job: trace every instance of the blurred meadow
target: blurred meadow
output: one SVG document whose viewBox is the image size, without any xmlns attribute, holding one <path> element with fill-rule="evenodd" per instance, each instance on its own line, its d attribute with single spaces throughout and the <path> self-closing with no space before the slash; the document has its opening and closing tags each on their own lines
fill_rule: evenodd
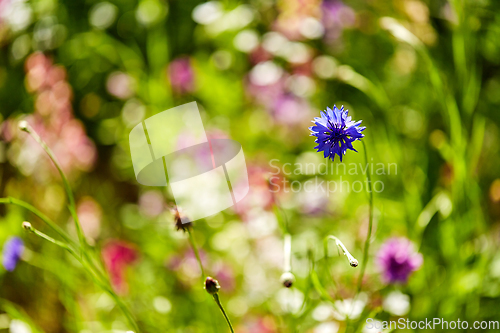
<svg viewBox="0 0 500 333">
<path fill-rule="evenodd" d="M 214 297 L 220 301 L 236 333 L 299 332 L 318 333 L 395 331 L 366 328 L 366 320 L 467 320 L 470 332 L 474 321 L 500 322 L 500 2 L 492 0 L 280 0 L 221 1 L 173 0 L 0 0 L 0 243 L 3 265 L 0 269 L 0 331 L 17 333 L 42 332 L 230 332 L 215 300 L 203 288 L 206 275 L 218 280 L 221 289 Z M 134 175 L 128 136 L 133 127 L 157 113 L 196 100 L 209 139 L 230 138 L 243 145 L 251 190 L 242 202 L 215 215 L 182 226 L 170 188 L 139 185 Z M 329 160 L 316 150 L 310 122 L 333 104 L 349 110 L 349 115 L 367 128 L 342 159 Z M 65 179 L 35 138 L 39 136 L 53 152 Z M 336 186 L 332 191 L 307 190 L 313 181 Z M 371 176 L 373 206 L 365 177 Z M 343 255 L 343 247 L 357 260 L 357 265 Z M 498 326 L 481 329 L 485 332 L 498 331 Z"/>
</svg>

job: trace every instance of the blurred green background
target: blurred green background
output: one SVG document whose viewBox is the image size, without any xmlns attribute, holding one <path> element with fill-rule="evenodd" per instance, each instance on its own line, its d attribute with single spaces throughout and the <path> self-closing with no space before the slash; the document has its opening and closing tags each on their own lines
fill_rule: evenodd
<svg viewBox="0 0 500 333">
<path fill-rule="evenodd" d="M 242 205 L 194 223 L 193 231 L 206 272 L 221 283 L 220 297 L 237 332 L 312 332 L 363 331 L 366 317 L 382 320 L 439 318 L 471 321 L 500 320 L 500 131 L 500 3 L 496 1 L 337 0 L 256 0 L 250 1 L 132 0 L 88 1 L 78 0 L 0 0 L 0 108 L 1 112 L 0 175 L 2 197 L 15 197 L 34 205 L 77 240 L 61 178 L 40 146 L 17 126 L 25 118 L 55 153 L 75 193 L 77 211 L 91 251 L 107 268 L 116 289 L 144 332 L 227 332 L 227 325 L 200 282 L 201 275 L 186 233 L 176 230 L 172 211 L 173 197 L 163 188 L 140 186 L 135 179 L 128 143 L 129 131 L 144 119 L 169 108 L 196 100 L 209 138 L 230 138 L 242 143 L 250 179 L 250 192 Z M 0 206 L 0 245 L 15 235 L 25 242 L 22 257 L 14 271 L 0 270 L 0 330 L 14 332 L 124 332 L 132 329 L 114 300 L 94 283 L 79 263 L 64 250 L 21 229 L 24 221 L 57 239 L 57 235 L 37 217 L 19 206 Z M 371 175 L 385 186 L 374 197 L 374 225 L 368 264 L 360 296 L 356 295 L 359 267 L 353 270 L 342 257 L 324 260 L 323 237 L 336 234 L 356 258 L 361 261 L 368 224 L 368 199 L 365 192 L 308 193 L 304 190 L 270 194 L 266 180 L 275 165 L 325 162 L 308 133 L 311 119 L 332 104 L 344 105 L 355 119 L 363 121 L 369 163 L 397 164 L 397 173 Z M 390 237 L 407 237 L 424 257 L 423 266 L 404 283 L 385 283 L 375 254 Z M 279 226 L 278 201 L 292 236 L 292 269 L 297 281 L 291 289 L 284 288 L 279 281 L 283 268 L 283 234 Z M 364 174 L 279 173 L 280 180 L 304 182 L 310 179 L 364 181 Z M 364 163 L 362 146 L 358 141 L 344 158 L 345 165 Z M 117 268 L 109 263 L 121 257 Z M 331 256 L 338 255 L 331 244 Z"/>
</svg>

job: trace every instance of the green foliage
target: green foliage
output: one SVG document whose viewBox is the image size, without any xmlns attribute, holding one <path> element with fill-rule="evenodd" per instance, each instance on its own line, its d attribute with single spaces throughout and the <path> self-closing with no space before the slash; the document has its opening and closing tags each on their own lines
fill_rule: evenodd
<svg viewBox="0 0 500 333">
<path fill-rule="evenodd" d="M 500 218 L 500 92 L 500 4 L 494 1 L 326 1 L 222 1 L 218 2 L 147 0 L 39 0 L 27 2 L 0 1 L 0 110 L 2 119 L 0 150 L 0 245 L 13 235 L 21 237 L 26 247 L 14 272 L 0 270 L 0 330 L 26 324 L 34 332 L 227 332 L 226 313 L 237 332 L 362 332 L 367 318 L 385 320 L 439 318 L 446 320 L 485 321 L 498 321 L 500 286 L 499 226 Z M 198 102 L 208 136 L 230 137 L 242 144 L 250 177 L 251 192 L 243 205 L 195 222 L 188 233 L 175 230 L 174 200 L 168 189 L 142 186 L 136 182 L 129 149 L 129 131 L 143 120 L 162 111 L 192 101 Z M 314 140 L 309 134 L 310 120 L 332 104 L 344 105 L 355 119 L 363 119 L 366 149 L 357 142 L 342 163 L 327 161 L 313 150 Z M 407 237 L 423 256 L 423 266 L 411 275 L 407 284 L 388 284 L 384 280 L 376 253 L 389 237 Z M 292 235 L 291 266 L 295 279 L 290 290 L 279 284 L 283 269 L 283 235 Z M 61 163 L 56 168 L 39 144 L 17 127 L 26 118 Z M 109 263 L 110 249 L 130 253 L 130 260 L 113 273 Z M 305 183 L 317 179 L 338 189 L 330 193 L 306 192 Z M 217 279 L 222 287 L 214 299 L 203 290 L 204 274 Z M 350 186 L 358 181 L 365 185 L 365 152 L 374 198 Z M 354 269 L 342 255 L 347 252 L 360 262 Z M 281 186 L 278 194 L 268 191 L 273 178 Z M 340 248 L 324 246 L 329 234 Z M 22 229 L 22 221 L 31 222 L 33 234 Z M 313 171 L 297 170 L 307 164 L 314 166 Z M 343 181 L 351 188 L 338 190 Z"/>
</svg>

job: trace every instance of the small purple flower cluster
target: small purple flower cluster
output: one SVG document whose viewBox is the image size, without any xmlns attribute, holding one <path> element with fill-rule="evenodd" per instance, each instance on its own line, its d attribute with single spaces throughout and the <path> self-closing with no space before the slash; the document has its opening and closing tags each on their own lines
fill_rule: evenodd
<svg viewBox="0 0 500 333">
<path fill-rule="evenodd" d="M 24 249 L 24 245 L 22 240 L 18 237 L 11 237 L 5 242 L 2 253 L 3 259 L 3 264 L 4 268 L 8 271 L 13 271 L 17 265 L 17 264 L 20 259 Z"/>
</svg>

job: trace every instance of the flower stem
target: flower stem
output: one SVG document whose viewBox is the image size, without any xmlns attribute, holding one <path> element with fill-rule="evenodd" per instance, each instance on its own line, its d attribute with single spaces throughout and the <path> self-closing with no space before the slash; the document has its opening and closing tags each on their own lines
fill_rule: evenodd
<svg viewBox="0 0 500 333">
<path fill-rule="evenodd" d="M 358 294 L 361 291 L 363 278 L 364 276 L 368 259 L 369 248 L 371 239 L 373 223 L 373 194 L 371 181 L 371 177 L 370 173 L 368 169 L 368 158 L 367 151 L 365 143 L 361 140 L 364 150 L 364 154 L 366 166 L 366 176 L 368 185 L 367 190 L 369 198 L 369 221 L 367 237 L 365 241 L 361 270 L 358 280 L 357 290 Z"/>
<path fill-rule="evenodd" d="M 200 270 L 202 275 L 202 280 L 204 281 L 205 274 L 204 271 L 203 267 L 199 254 L 194 237 L 189 227 L 187 230 L 189 237 L 189 241 L 192 248 L 194 252 L 196 258 L 199 265 Z"/>
<path fill-rule="evenodd" d="M 7 198 L 0 198 L 0 203 L 7 204 L 11 204 L 19 206 L 24 208 L 36 215 L 46 223 L 50 227 L 57 233 L 68 243 L 74 246 L 76 245 L 74 241 L 54 222 L 50 219 L 44 214 L 33 206 L 24 201 L 15 198 L 9 197 Z"/>
<path fill-rule="evenodd" d="M 69 203 L 68 208 L 74 221 L 79 240 L 79 246 L 59 227 L 46 216 L 35 208 L 23 201 L 11 198 L 1 198 L 0 203 L 11 203 L 26 208 L 38 216 L 60 235 L 68 244 L 58 241 L 47 235 L 35 229 L 30 224 L 28 229 L 44 239 L 64 248 L 69 251 L 82 265 L 92 277 L 95 282 L 113 298 L 126 317 L 130 324 L 134 329 L 136 333 L 140 332 L 138 325 L 130 311 L 121 299 L 113 290 L 108 278 L 96 264 L 94 260 L 87 250 L 88 245 L 81 227 L 76 210 L 75 200 L 70 185 L 58 161 L 52 151 L 31 126 L 25 121 L 21 121 L 19 125 L 20 129 L 28 133 L 45 151 L 56 167 L 62 179 Z M 78 250 L 80 254 L 75 251 Z"/>
<path fill-rule="evenodd" d="M 83 232 L 76 210 L 75 199 L 68 180 L 55 156 L 52 151 L 34 129 L 25 121 L 20 121 L 19 128 L 27 133 L 42 147 L 56 167 L 62 179 L 69 203 L 68 208 L 74 221 L 75 227 L 79 238 L 80 246 L 75 246 L 80 252 L 81 256 L 85 258 L 87 263 L 98 276 L 109 285 L 109 280 L 103 272 L 101 268 L 96 264 L 87 250 L 88 245 Z M 56 225 L 50 221 L 47 217 L 42 214 L 33 207 L 19 200 L 9 198 L 11 201 L 32 211 L 41 218 L 54 229 L 69 243 L 75 245 L 73 241 Z"/>
<path fill-rule="evenodd" d="M 19 125 L 20 129 L 31 135 L 34 139 L 45 151 L 56 167 L 62 179 L 66 193 L 68 197 L 69 203 L 69 209 L 74 221 L 79 240 L 83 248 L 86 242 L 78 217 L 76 213 L 76 209 L 74 197 L 71 188 L 67 179 L 58 161 L 52 151 L 33 128 L 25 121 L 21 121 Z"/>
<path fill-rule="evenodd" d="M 342 250 L 344 255 L 347 257 L 351 267 L 357 267 L 358 265 L 358 260 L 353 257 L 344 245 L 337 237 L 332 235 L 328 235 L 324 240 L 325 253 L 325 257 L 328 257 L 328 240 L 334 240 L 337 246 Z"/>
<path fill-rule="evenodd" d="M 230 320 L 227 315 L 221 303 L 217 293 L 213 294 L 213 297 L 218 306 L 222 313 L 229 327 L 231 332 L 234 333 L 234 330 L 230 321 Z"/>
<path fill-rule="evenodd" d="M 283 234 L 289 234 L 289 222 L 287 216 L 285 212 L 282 208 L 280 204 L 279 198 L 273 190 L 270 190 L 271 196 L 272 196 L 272 200 L 274 203 L 273 207 L 274 213 L 279 223 L 282 230 Z"/>
<path fill-rule="evenodd" d="M 139 328 L 134 318 L 130 311 L 124 303 L 122 299 L 114 292 L 109 284 L 109 282 L 103 274 L 94 266 L 80 257 L 77 253 L 72 247 L 65 243 L 58 241 L 42 232 L 36 229 L 28 222 L 24 222 L 23 225 L 24 228 L 29 231 L 41 238 L 50 242 L 66 250 L 76 258 L 82 265 L 85 269 L 91 276 L 95 283 L 111 296 L 123 313 L 127 319 L 129 323 L 134 329 L 136 333 L 140 332 Z M 86 258 L 89 260 L 91 258 Z"/>
<path fill-rule="evenodd" d="M 72 254 L 73 256 L 77 257 L 77 254 L 75 250 L 67 244 L 62 242 L 58 241 L 44 233 L 36 229 L 28 222 L 23 222 L 23 227 L 27 230 L 42 238 L 66 250 Z"/>
<path fill-rule="evenodd" d="M 291 235 L 287 233 L 287 234 L 284 235 L 284 263 L 283 272 L 291 272 Z"/>
</svg>

